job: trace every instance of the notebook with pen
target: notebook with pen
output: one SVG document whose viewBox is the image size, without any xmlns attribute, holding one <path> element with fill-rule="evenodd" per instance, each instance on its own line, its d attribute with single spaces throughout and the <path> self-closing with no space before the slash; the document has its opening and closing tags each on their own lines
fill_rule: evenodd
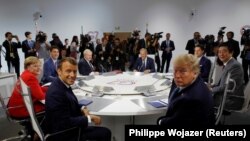
<svg viewBox="0 0 250 141">
<path fill-rule="evenodd" d="M 87 106 L 93 102 L 92 100 L 87 99 L 83 99 L 79 101 L 79 104 L 83 106 Z"/>
</svg>

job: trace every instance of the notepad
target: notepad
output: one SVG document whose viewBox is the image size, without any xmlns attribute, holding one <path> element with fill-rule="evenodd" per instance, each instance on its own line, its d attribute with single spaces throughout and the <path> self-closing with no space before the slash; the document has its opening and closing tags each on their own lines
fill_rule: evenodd
<svg viewBox="0 0 250 141">
<path fill-rule="evenodd" d="M 162 100 L 157 100 L 148 102 L 149 104 L 156 108 L 168 107 L 166 106 L 168 106 L 168 102 L 167 101 L 169 100 L 165 99 L 160 99 Z"/>
<path fill-rule="evenodd" d="M 79 101 L 79 104 L 83 106 L 87 106 L 93 102 L 92 100 L 84 99 L 83 99 Z"/>
</svg>

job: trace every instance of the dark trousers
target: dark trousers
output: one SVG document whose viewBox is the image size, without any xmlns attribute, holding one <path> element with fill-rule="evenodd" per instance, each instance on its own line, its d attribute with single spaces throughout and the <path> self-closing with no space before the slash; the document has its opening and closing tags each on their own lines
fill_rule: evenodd
<svg viewBox="0 0 250 141">
<path fill-rule="evenodd" d="M 246 85 L 249 80 L 249 75 L 248 71 L 250 70 L 250 60 L 242 59 L 242 65 L 244 73 L 244 80 Z"/>
<path fill-rule="evenodd" d="M 166 72 L 165 70 L 166 73 L 169 72 L 170 60 L 171 62 L 172 55 L 166 55 L 162 56 L 162 62 L 161 71 L 163 74 L 164 65 L 165 67 L 165 61 L 166 63 Z"/>
<path fill-rule="evenodd" d="M 10 69 L 11 65 L 12 63 L 12 65 L 15 69 L 15 73 L 17 74 L 17 78 L 19 78 L 20 74 L 20 64 L 19 60 L 14 60 L 16 61 L 7 61 L 8 71 L 10 74 Z"/>
<path fill-rule="evenodd" d="M 160 60 L 159 55 L 157 56 L 155 56 L 155 62 L 157 66 L 157 72 L 160 72 L 161 67 L 160 64 Z"/>
<path fill-rule="evenodd" d="M 90 126 L 85 129 L 82 129 L 81 134 L 81 141 L 89 140 L 102 141 L 111 141 L 111 132 L 108 128 L 102 127 Z"/>
</svg>

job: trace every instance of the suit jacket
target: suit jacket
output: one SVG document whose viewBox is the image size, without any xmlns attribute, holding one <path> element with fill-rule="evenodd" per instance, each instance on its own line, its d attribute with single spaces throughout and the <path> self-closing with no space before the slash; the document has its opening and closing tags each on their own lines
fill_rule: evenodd
<svg viewBox="0 0 250 141">
<path fill-rule="evenodd" d="M 41 82 L 44 84 L 50 82 L 51 82 L 58 76 L 57 72 L 56 67 L 52 59 L 53 58 L 48 58 L 50 59 L 46 60 L 43 66 L 43 70 L 44 74 L 43 72 L 43 78 L 42 76 Z M 57 60 L 57 64 L 59 63 Z"/>
<path fill-rule="evenodd" d="M 35 75 L 30 72 L 27 70 L 25 70 L 20 76 L 30 89 L 31 95 L 33 101 L 34 107 L 34 109 L 36 113 L 39 112 L 44 111 L 44 104 L 41 103 L 40 100 L 44 100 L 45 98 L 45 93 L 47 89 L 48 88 L 44 88 L 39 85 L 39 82 Z M 8 107 L 12 107 L 23 106 L 17 108 L 9 109 L 9 112 L 12 117 L 20 118 L 29 117 L 29 113 L 28 112 L 26 109 L 21 93 L 21 88 L 19 82 L 15 84 L 15 86 L 11 96 L 8 103 Z"/>
<path fill-rule="evenodd" d="M 231 79 L 235 80 L 236 84 L 236 87 L 234 92 L 232 93 L 228 93 L 227 96 L 225 105 L 225 109 L 228 110 L 238 110 L 242 108 L 242 105 L 244 101 L 244 94 L 243 89 L 244 91 L 243 79 L 244 81 L 243 75 L 243 71 L 242 66 L 238 61 L 233 58 L 231 58 L 226 65 L 222 72 L 221 77 L 217 83 L 212 87 L 212 91 L 214 94 L 215 107 L 216 106 L 218 106 L 222 99 L 223 94 L 226 86 L 225 85 L 226 80 L 229 72 L 231 73 Z M 230 82 L 229 89 L 230 89 L 233 87 L 231 83 Z"/>
<path fill-rule="evenodd" d="M 149 69 L 150 70 L 150 74 L 151 73 L 155 72 L 155 68 L 154 61 L 152 58 L 148 57 L 147 58 L 146 66 L 144 70 L 140 69 L 142 68 L 142 62 L 143 64 L 141 57 L 137 58 L 137 59 L 134 65 L 134 70 L 136 70 L 140 72 L 144 72 L 142 71 Z"/>
<path fill-rule="evenodd" d="M 233 48 L 233 56 L 236 60 L 238 56 L 239 56 L 240 52 L 239 42 L 233 39 L 230 40 L 226 42 L 228 45 L 228 46 Z"/>
<path fill-rule="evenodd" d="M 82 60 L 81 58 L 78 64 L 78 69 L 80 74 L 83 75 L 88 75 L 92 72 L 94 68 L 91 68 L 91 67 L 88 63 L 83 57 Z"/>
<path fill-rule="evenodd" d="M 211 61 L 207 58 L 204 56 L 202 56 L 199 63 L 200 65 L 200 75 L 202 79 L 206 82 L 208 82 L 208 79 L 211 67 Z"/>
<path fill-rule="evenodd" d="M 208 88 L 201 78 L 197 76 L 197 79 L 189 86 L 174 94 L 172 99 L 168 104 L 168 109 L 165 116 L 161 117 L 157 120 L 159 124 L 159 120 L 161 125 L 165 125 L 169 127 L 189 127 L 204 126 L 208 126 L 213 125 L 215 120 L 214 119 L 213 102 L 212 95 Z M 171 93 L 170 95 L 170 96 L 174 93 Z"/>
<path fill-rule="evenodd" d="M 31 47 L 29 46 L 28 41 L 29 40 L 24 40 L 22 43 L 22 51 L 24 52 L 25 58 L 29 57 L 30 56 L 37 56 L 36 53 L 36 51 L 31 51 L 31 49 L 35 49 L 35 41 L 33 40 L 31 40 L 32 44 L 31 42 Z"/>
<path fill-rule="evenodd" d="M 169 46 L 168 46 L 166 41 L 167 40 L 163 41 L 162 40 L 161 47 L 162 52 L 163 50 L 162 57 L 166 57 L 168 55 L 172 57 L 172 51 L 175 50 L 175 46 L 173 41 L 171 39 L 169 42 Z M 166 48 L 170 48 L 168 47 L 172 47 L 172 48 L 168 54 L 167 51 L 165 51 Z"/>
<path fill-rule="evenodd" d="M 62 82 L 60 78 L 56 78 L 52 83 L 48 89 L 48 90 L 46 94 L 45 113 L 46 126 L 48 133 L 52 133 L 66 129 L 74 127 L 86 128 L 88 125 L 88 118 L 82 114 L 81 109 L 81 105 L 79 105 L 78 101 L 71 88 L 69 88 Z M 78 133 L 79 132 L 75 131 L 73 132 L 69 132 L 62 134 L 55 139 L 53 140 L 63 140 L 67 141 L 73 138 L 73 137 L 77 137 Z"/>
<path fill-rule="evenodd" d="M 195 40 L 193 39 L 192 39 L 188 40 L 188 41 L 185 49 L 189 51 L 187 52 L 190 54 L 194 54 L 195 42 Z M 198 44 L 200 44 L 204 45 L 205 41 L 204 43 L 204 40 L 198 40 Z"/>
<path fill-rule="evenodd" d="M 19 57 L 17 49 L 20 48 L 21 48 L 21 42 L 15 43 L 17 42 L 11 42 L 11 47 L 13 48 L 10 48 L 10 45 L 8 41 L 6 39 L 3 43 L 3 47 L 4 46 L 6 51 L 5 60 L 8 61 L 18 61 L 19 63 Z M 11 52 L 13 52 L 14 57 L 13 59 L 10 55 Z"/>
</svg>

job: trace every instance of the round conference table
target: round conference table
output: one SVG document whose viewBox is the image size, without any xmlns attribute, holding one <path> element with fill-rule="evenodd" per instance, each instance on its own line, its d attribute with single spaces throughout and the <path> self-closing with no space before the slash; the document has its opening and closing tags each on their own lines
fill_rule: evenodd
<svg viewBox="0 0 250 141">
<path fill-rule="evenodd" d="M 74 86 L 72 86 L 74 94 L 75 94 L 79 101 L 85 99 L 93 101 L 92 103 L 87 106 L 91 114 L 98 115 L 102 117 L 102 126 L 108 127 L 112 132 L 113 140 L 124 141 L 124 129 L 126 124 L 155 124 L 158 117 L 163 115 L 166 113 L 167 107 L 156 108 L 147 102 L 156 101 L 168 98 L 168 94 L 172 83 L 173 76 L 169 73 L 154 73 L 146 74 L 138 72 L 127 72 L 119 73 L 109 72 L 101 75 L 89 76 L 78 76 L 77 81 Z"/>
<path fill-rule="evenodd" d="M 156 73 L 145 74 L 138 72 L 124 72 L 119 74 L 111 73 L 107 73 L 102 75 L 90 76 L 79 76 L 76 85 L 73 90 L 78 99 L 79 100 L 84 99 L 88 99 L 94 102 L 87 106 L 91 113 L 96 115 L 115 116 L 127 116 L 146 115 L 160 113 L 166 111 L 166 107 L 156 108 L 149 104 L 148 102 L 163 99 L 167 99 L 171 84 L 172 74 L 168 74 Z"/>
</svg>

